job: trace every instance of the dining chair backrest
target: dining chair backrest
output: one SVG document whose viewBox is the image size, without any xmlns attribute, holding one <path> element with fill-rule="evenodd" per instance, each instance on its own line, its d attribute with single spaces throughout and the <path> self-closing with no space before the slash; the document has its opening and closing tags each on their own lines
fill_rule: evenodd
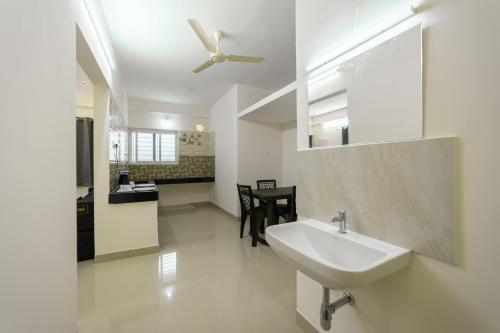
<svg viewBox="0 0 500 333">
<path fill-rule="evenodd" d="M 273 189 L 277 188 L 276 180 L 272 179 L 267 179 L 269 180 L 257 180 L 257 187 L 259 190 L 266 189 Z"/>
<path fill-rule="evenodd" d="M 240 201 L 241 209 L 247 211 L 253 211 L 254 207 L 253 196 L 251 186 L 237 184 L 238 193 Z"/>
<path fill-rule="evenodd" d="M 291 207 L 291 211 L 295 216 L 296 214 L 296 187 L 294 184 L 293 188 L 291 201 L 290 205 Z"/>
</svg>

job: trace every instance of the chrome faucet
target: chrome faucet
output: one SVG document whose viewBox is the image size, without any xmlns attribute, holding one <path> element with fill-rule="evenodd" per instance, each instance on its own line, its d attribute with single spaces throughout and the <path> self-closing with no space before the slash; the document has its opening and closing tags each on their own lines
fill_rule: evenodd
<svg viewBox="0 0 500 333">
<path fill-rule="evenodd" d="M 339 222 L 339 226 L 338 231 L 340 233 L 347 233 L 347 229 L 346 212 L 345 210 L 338 210 L 338 216 L 334 217 L 332 217 L 331 222 Z"/>
</svg>

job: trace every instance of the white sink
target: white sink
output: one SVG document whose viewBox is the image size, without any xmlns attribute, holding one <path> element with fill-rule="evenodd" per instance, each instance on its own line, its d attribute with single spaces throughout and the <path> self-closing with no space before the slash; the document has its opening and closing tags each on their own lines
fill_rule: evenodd
<svg viewBox="0 0 500 333">
<path fill-rule="evenodd" d="M 411 260 L 411 251 L 349 230 L 346 234 L 338 233 L 336 225 L 312 220 L 304 220 L 299 222 L 276 225 L 266 228 L 266 239 L 274 251 L 281 257 L 293 265 L 300 271 L 328 288 L 339 289 L 346 289 L 368 284 L 400 270 L 409 264 Z"/>
</svg>

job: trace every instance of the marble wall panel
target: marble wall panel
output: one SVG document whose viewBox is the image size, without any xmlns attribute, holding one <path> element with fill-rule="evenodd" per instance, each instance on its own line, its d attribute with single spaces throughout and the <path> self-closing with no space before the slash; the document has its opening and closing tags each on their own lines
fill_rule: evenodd
<svg viewBox="0 0 500 333">
<path fill-rule="evenodd" d="M 428 139 L 308 150 L 297 152 L 297 206 L 299 215 L 327 222 L 340 209 L 346 209 L 350 228 L 363 234 L 411 249 L 420 254 L 448 263 L 456 263 L 456 237 L 454 188 L 455 170 L 454 156 L 455 148 L 455 138 Z"/>
</svg>

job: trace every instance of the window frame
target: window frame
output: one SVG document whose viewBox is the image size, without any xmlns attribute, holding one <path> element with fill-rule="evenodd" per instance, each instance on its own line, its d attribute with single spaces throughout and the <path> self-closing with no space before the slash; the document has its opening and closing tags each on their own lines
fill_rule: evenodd
<svg viewBox="0 0 500 333">
<path fill-rule="evenodd" d="M 179 164 L 179 130 L 152 129 L 138 128 L 128 128 L 128 150 L 129 164 L 140 165 L 175 165 Z M 133 143 L 132 134 L 133 132 L 138 133 L 149 133 L 153 134 L 153 161 L 137 161 L 137 142 Z M 156 161 L 157 147 L 157 138 L 156 134 L 173 134 L 175 137 L 175 161 Z M 135 140 L 137 141 L 137 135 Z M 134 144 L 135 146 L 135 152 L 134 149 Z"/>
</svg>

